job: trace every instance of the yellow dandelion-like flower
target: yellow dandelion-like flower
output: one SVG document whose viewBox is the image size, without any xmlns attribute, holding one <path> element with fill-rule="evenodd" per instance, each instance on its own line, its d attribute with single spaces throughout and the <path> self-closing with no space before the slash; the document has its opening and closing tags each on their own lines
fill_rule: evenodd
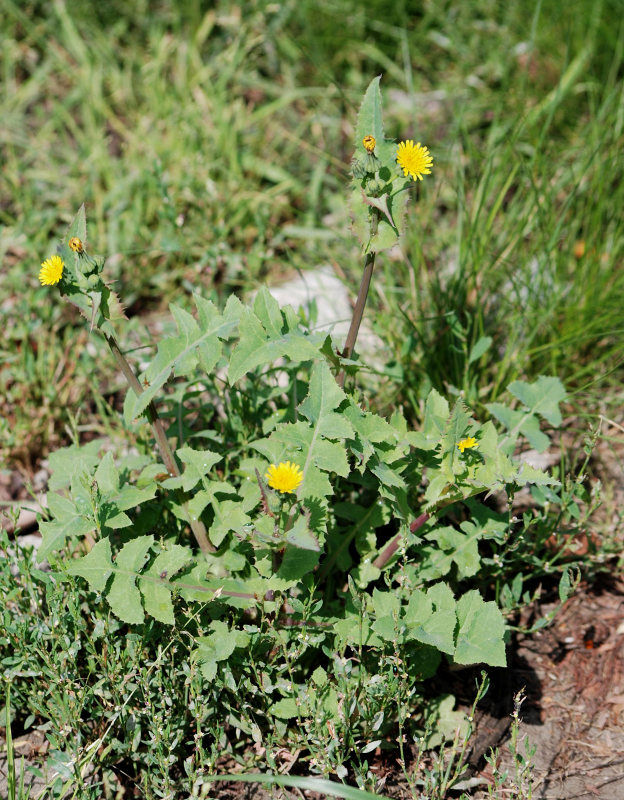
<svg viewBox="0 0 624 800">
<path fill-rule="evenodd" d="M 368 135 L 363 138 L 362 142 L 364 147 L 368 153 L 372 153 L 374 151 L 376 144 L 375 138 L 371 135 Z"/>
<path fill-rule="evenodd" d="M 415 180 L 422 180 L 423 175 L 431 174 L 432 158 L 427 147 L 421 146 L 420 141 L 415 145 L 412 139 L 399 143 L 396 156 L 399 167 L 403 170 L 404 176 L 409 176 Z"/>
<path fill-rule="evenodd" d="M 278 465 L 271 464 L 269 467 L 265 476 L 270 487 L 282 493 L 290 493 L 295 491 L 299 486 L 303 479 L 303 472 L 296 464 L 289 462 L 282 462 Z"/>
<path fill-rule="evenodd" d="M 84 248 L 83 243 L 79 237 L 73 237 L 69 239 L 68 245 L 70 249 L 79 254 L 83 252 Z"/>
<path fill-rule="evenodd" d="M 41 285 L 53 285 L 59 282 L 63 273 L 64 263 L 62 259 L 59 255 L 52 255 L 41 264 L 41 269 L 38 276 Z"/>
<path fill-rule="evenodd" d="M 470 437 L 463 439 L 456 444 L 462 453 L 463 453 L 465 449 L 476 448 L 478 447 L 478 441 L 473 437 Z"/>
</svg>

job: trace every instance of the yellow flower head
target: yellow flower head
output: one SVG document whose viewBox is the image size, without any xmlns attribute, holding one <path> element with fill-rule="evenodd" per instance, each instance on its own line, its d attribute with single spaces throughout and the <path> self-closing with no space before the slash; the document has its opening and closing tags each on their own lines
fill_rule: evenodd
<svg viewBox="0 0 624 800">
<path fill-rule="evenodd" d="M 73 237 L 69 239 L 68 244 L 71 250 L 79 254 L 83 252 L 84 248 L 83 243 L 79 237 Z"/>
<path fill-rule="evenodd" d="M 376 145 L 376 140 L 372 135 L 368 135 L 363 138 L 362 142 L 364 147 L 368 153 L 373 153 Z"/>
<path fill-rule="evenodd" d="M 53 285 L 59 282 L 63 273 L 64 263 L 59 255 L 52 255 L 41 264 L 41 269 L 38 276 L 41 285 Z"/>
<path fill-rule="evenodd" d="M 270 487 L 282 493 L 290 493 L 295 491 L 299 486 L 303 479 L 303 472 L 297 465 L 291 462 L 282 462 L 278 465 L 270 464 L 265 476 Z"/>
<path fill-rule="evenodd" d="M 478 447 L 478 441 L 473 437 L 470 437 L 463 439 L 456 444 L 462 453 L 463 453 L 465 449 L 476 448 Z"/>
<path fill-rule="evenodd" d="M 427 147 L 421 146 L 420 142 L 415 145 L 412 139 L 399 143 L 397 151 L 397 160 L 399 167 L 403 170 L 404 176 L 409 176 L 415 180 L 422 180 L 423 175 L 431 174 L 432 158 Z"/>
</svg>

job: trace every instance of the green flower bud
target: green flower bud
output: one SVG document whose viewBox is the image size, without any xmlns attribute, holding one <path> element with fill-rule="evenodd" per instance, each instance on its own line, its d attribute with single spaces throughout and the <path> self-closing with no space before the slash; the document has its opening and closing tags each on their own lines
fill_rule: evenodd
<svg viewBox="0 0 624 800">
<path fill-rule="evenodd" d="M 366 176 L 367 172 L 362 156 L 358 153 L 356 153 L 353 158 L 351 162 L 351 172 L 353 176 L 356 180 L 360 180 Z"/>
</svg>

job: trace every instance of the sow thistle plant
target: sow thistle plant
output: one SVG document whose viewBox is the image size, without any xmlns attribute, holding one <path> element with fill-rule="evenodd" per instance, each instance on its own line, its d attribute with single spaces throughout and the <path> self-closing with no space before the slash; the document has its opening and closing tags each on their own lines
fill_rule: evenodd
<svg viewBox="0 0 624 800">
<path fill-rule="evenodd" d="M 500 598 L 524 599 L 523 575 L 505 595 L 508 553 L 529 548 L 531 518 L 520 522 L 484 502 L 493 493 L 512 495 L 527 484 L 547 493 L 554 504 L 562 487 L 557 479 L 513 457 L 523 441 L 542 452 L 550 443 L 541 423 L 557 428 L 564 391 L 558 379 L 543 377 L 532 384 L 516 382 L 509 387 L 513 405 L 491 404 L 492 420 L 476 421 L 460 397 L 452 406 L 435 390 L 426 398 L 422 428 L 410 431 L 399 408 L 388 419 L 365 408 L 353 388 L 359 368 L 354 349 L 377 254 L 401 240 L 410 186 L 432 173 L 429 149 L 409 139 L 398 144 L 384 137 L 379 77 L 367 89 L 357 120 L 352 168 L 351 212 L 364 257 L 363 278 L 346 344 L 309 329 L 291 307 L 281 308 L 265 288 L 248 306 L 232 294 L 222 308 L 196 293 L 194 314 L 172 305 L 177 334 L 160 339 L 146 367 L 137 375 L 118 344 L 116 329 L 124 320 L 122 305 L 104 279 L 104 259 L 89 254 L 84 207 L 79 210 L 57 252 L 42 263 L 40 282 L 59 289 L 106 341 L 129 385 L 123 408 L 124 423 L 134 435 L 149 423 L 155 445 L 118 457 L 99 440 L 51 454 L 50 519 L 39 522 L 43 538 L 38 557 L 51 559 L 68 582 L 83 578 L 118 618 L 133 627 L 152 620 L 194 632 L 189 658 L 209 681 L 223 681 L 223 717 L 251 736 L 259 723 L 309 743 L 324 730 L 357 749 L 392 732 L 397 715 L 396 698 L 419 710 L 414 687 L 435 674 L 443 658 L 455 664 L 504 666 L 507 629 Z M 390 676 L 386 692 L 367 689 L 384 664 L 400 658 L 402 679 Z M 332 746 L 323 768 L 341 770 L 349 751 Z M 437 730 L 454 730 L 457 719 L 447 703 Z M 553 531 L 538 529 L 530 546 L 532 553 Z M 245 705 L 249 715 L 231 715 L 226 709 Z M 413 734 L 422 734 L 422 717 L 415 713 Z M 564 571 L 562 597 L 570 586 Z M 177 422 L 168 427 L 173 406 Z"/>
</svg>

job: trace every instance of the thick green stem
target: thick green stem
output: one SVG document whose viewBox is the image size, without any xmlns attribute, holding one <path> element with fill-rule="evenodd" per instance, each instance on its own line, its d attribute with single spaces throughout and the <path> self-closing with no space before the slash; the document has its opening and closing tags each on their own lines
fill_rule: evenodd
<svg viewBox="0 0 624 800">
<path fill-rule="evenodd" d="M 367 254 L 362 278 L 343 352 L 341 357 L 350 358 L 353 352 L 361 323 L 371 281 L 375 262 L 376 253 L 372 251 Z M 370 231 L 371 239 L 377 233 L 379 218 L 379 210 L 373 207 L 371 215 Z M 345 371 L 343 368 L 337 378 L 337 382 L 340 388 L 344 388 L 345 376 Z"/>
<path fill-rule="evenodd" d="M 146 409 L 146 414 L 152 428 L 159 450 L 168 473 L 173 477 L 180 477 L 180 471 L 165 432 L 164 427 L 153 402 L 150 402 Z M 121 351 L 114 337 L 107 334 L 103 334 L 106 341 L 118 365 L 135 394 L 139 396 L 144 392 L 140 384 L 130 365 Z M 206 554 L 215 552 L 215 548 L 209 540 L 204 524 L 199 520 L 193 520 L 188 509 L 188 504 L 180 491 L 179 496 L 181 506 L 199 547 Z"/>
</svg>

